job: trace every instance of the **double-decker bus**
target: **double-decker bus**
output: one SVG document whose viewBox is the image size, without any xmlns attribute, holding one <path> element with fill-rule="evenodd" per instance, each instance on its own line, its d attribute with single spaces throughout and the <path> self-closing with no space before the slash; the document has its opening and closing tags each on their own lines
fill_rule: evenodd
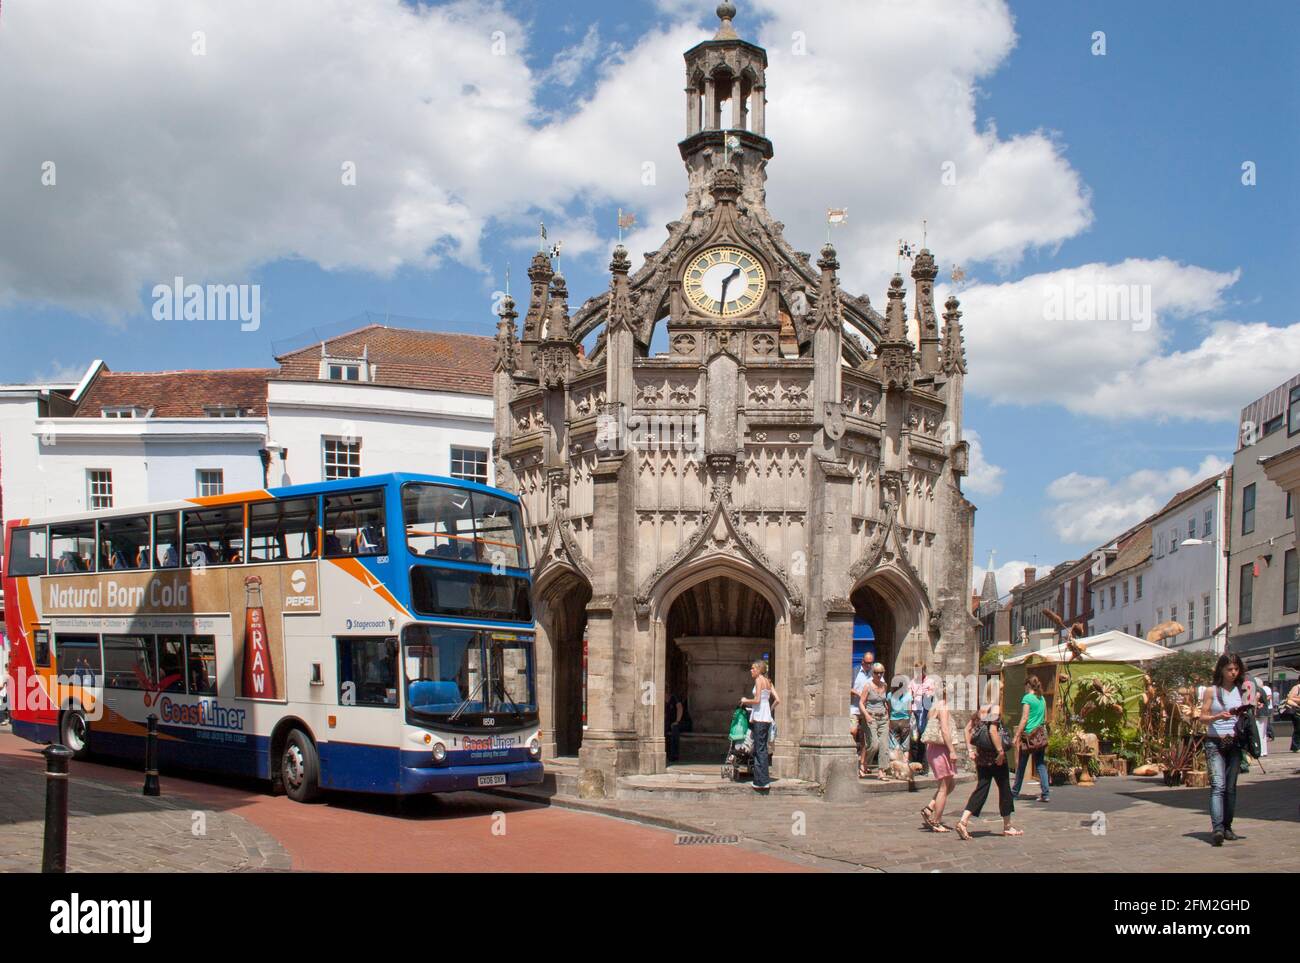
<svg viewBox="0 0 1300 963">
<path fill-rule="evenodd" d="M 60 742 L 75 752 L 143 759 L 149 715 L 156 715 L 161 762 L 266 779 L 298 801 L 310 801 L 324 789 L 410 794 L 536 783 L 542 781 L 530 591 L 519 501 L 512 495 L 474 482 L 411 474 L 389 474 L 8 523 L 4 536 L 6 622 L 11 644 L 10 696 L 14 733 L 37 742 Z"/>
</svg>

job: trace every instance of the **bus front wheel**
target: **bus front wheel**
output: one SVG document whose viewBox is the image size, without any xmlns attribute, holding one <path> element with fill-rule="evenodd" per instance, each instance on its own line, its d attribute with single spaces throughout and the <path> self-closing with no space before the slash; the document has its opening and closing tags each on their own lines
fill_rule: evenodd
<svg viewBox="0 0 1300 963">
<path fill-rule="evenodd" d="M 83 712 L 79 709 L 68 709 L 63 713 L 60 723 L 60 742 L 73 753 L 73 758 L 79 761 L 86 759 L 89 755 L 90 734 L 89 725 Z"/>
<path fill-rule="evenodd" d="M 281 780 L 287 795 L 296 802 L 310 802 L 319 797 L 319 756 L 313 741 L 299 729 L 291 731 L 285 743 L 280 766 Z"/>
</svg>

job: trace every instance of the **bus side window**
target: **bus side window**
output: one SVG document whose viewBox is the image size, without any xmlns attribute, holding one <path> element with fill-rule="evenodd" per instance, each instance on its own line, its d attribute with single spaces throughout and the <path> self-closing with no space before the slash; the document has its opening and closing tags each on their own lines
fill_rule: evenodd
<svg viewBox="0 0 1300 963">
<path fill-rule="evenodd" d="M 47 574 L 48 554 L 47 532 L 44 527 L 13 530 L 7 569 L 7 574 L 12 577 L 42 575 Z"/>
<path fill-rule="evenodd" d="M 187 672 L 187 684 L 189 695 L 217 695 L 217 681 L 215 651 L 215 639 L 211 636 L 190 636 L 186 638 Z"/>
<path fill-rule="evenodd" d="M 51 663 L 51 651 L 49 630 L 35 630 L 34 635 L 34 662 L 37 667 L 48 668 Z"/>
<path fill-rule="evenodd" d="M 348 492 L 325 496 L 324 505 L 325 557 L 382 555 L 387 553 L 384 492 L 380 491 Z"/>
<path fill-rule="evenodd" d="M 180 554 L 178 542 L 178 516 L 176 512 L 154 515 L 154 566 L 158 568 L 178 568 L 180 561 Z"/>
</svg>

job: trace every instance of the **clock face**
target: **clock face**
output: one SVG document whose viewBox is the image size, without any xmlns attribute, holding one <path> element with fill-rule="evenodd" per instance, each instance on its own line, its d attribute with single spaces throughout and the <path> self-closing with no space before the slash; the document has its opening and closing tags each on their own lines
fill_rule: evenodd
<svg viewBox="0 0 1300 963">
<path fill-rule="evenodd" d="M 755 307 L 762 299 L 766 285 L 765 272 L 756 258 L 739 248 L 724 246 L 709 249 L 696 257 L 686 269 L 683 279 L 685 293 L 690 303 L 703 312 L 718 317 L 733 317 L 744 313 Z"/>
</svg>

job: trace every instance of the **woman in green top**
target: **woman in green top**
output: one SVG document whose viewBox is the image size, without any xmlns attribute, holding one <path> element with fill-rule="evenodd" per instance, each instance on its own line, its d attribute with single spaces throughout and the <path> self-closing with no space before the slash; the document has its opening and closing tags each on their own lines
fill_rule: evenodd
<svg viewBox="0 0 1300 963">
<path fill-rule="evenodd" d="M 1045 760 L 1046 746 L 1046 734 L 1045 723 L 1046 705 L 1042 693 L 1042 683 L 1037 677 L 1030 675 L 1026 681 L 1026 690 L 1021 702 L 1023 709 L 1014 742 L 1018 751 L 1018 758 L 1015 782 L 1012 792 L 1013 799 L 1019 796 L 1029 760 L 1032 755 L 1040 783 L 1040 802 L 1049 802 L 1050 782 Z M 1035 737 L 1034 735 L 1040 728 L 1044 730 Z M 1033 743 L 1040 744 L 1035 748 L 1030 748 Z"/>
</svg>

